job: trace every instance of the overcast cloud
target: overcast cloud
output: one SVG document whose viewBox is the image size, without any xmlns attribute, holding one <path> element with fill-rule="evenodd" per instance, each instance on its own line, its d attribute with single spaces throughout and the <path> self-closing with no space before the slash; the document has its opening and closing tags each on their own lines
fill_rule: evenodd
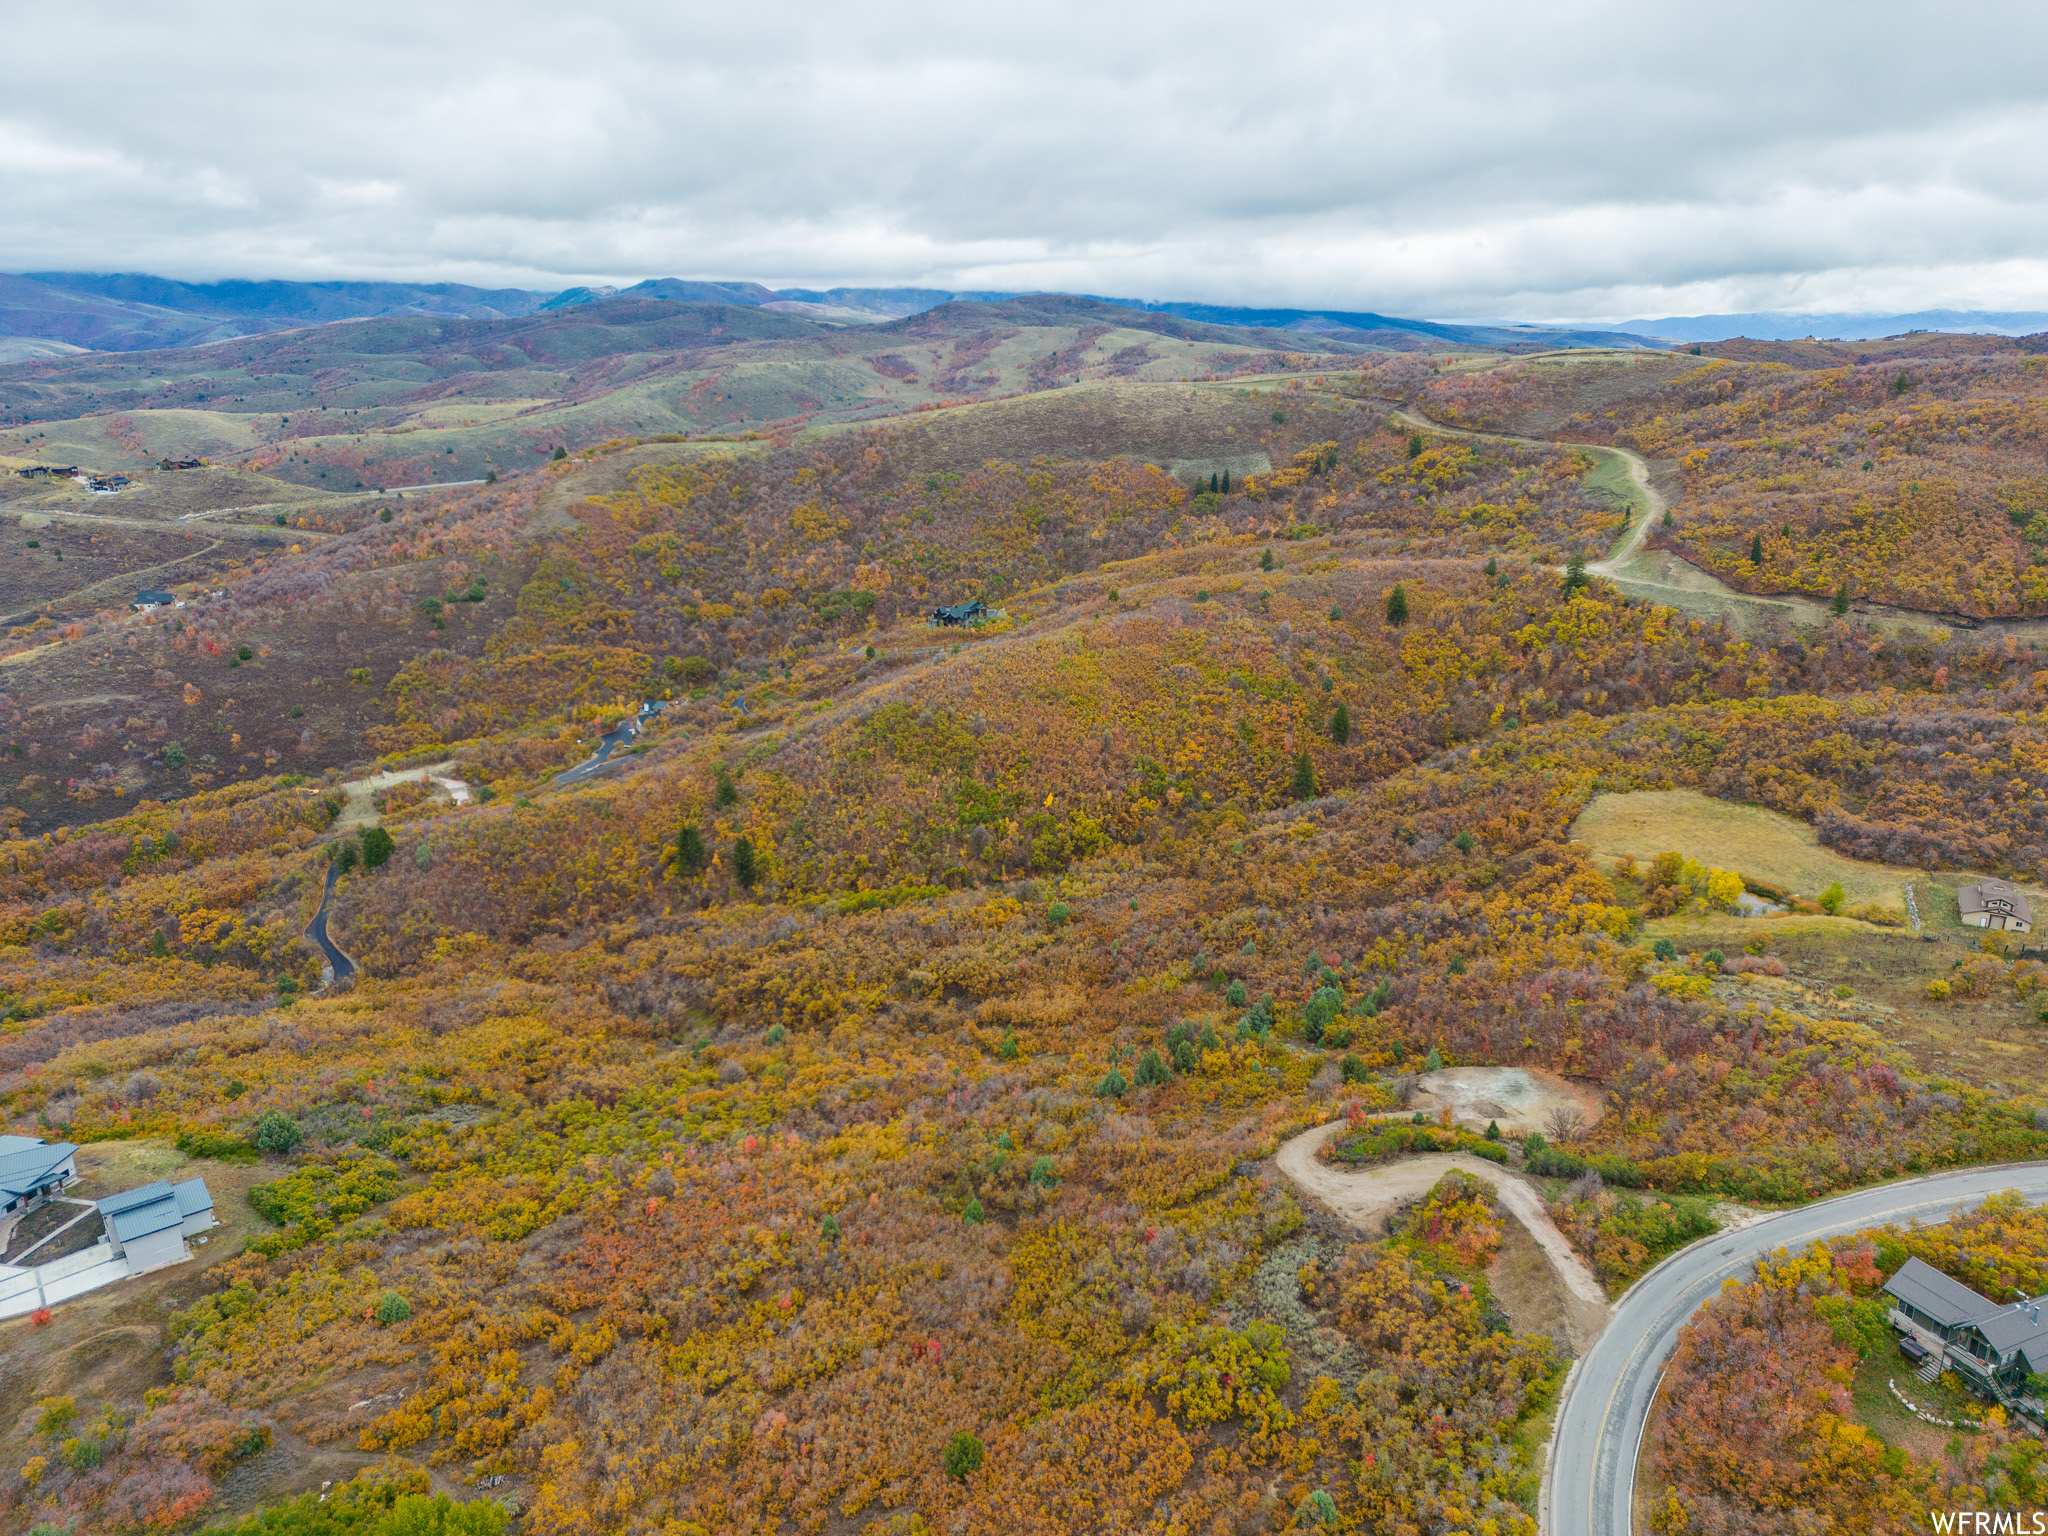
<svg viewBox="0 0 2048 1536">
<path fill-rule="evenodd" d="M 1716 311 L 2048 308 L 2048 26 L 2037 4 L 1265 4 L 798 5 L 625 3 L 446 5 L 357 0 L 346 6 L 65 3 L 0 7 L 9 63 L 0 101 L 0 270 L 132 270 L 181 277 L 393 278 L 539 287 L 662 276 L 752 278 L 775 286 L 886 285 L 1038 289 L 1457 316 L 1608 319 Z"/>
</svg>

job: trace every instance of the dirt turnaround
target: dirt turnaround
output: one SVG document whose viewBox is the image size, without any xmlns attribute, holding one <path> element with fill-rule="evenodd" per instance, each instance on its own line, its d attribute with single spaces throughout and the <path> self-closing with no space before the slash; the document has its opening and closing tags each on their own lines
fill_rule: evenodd
<svg viewBox="0 0 2048 1536">
<path fill-rule="evenodd" d="M 1417 1077 L 1407 1113 L 1420 1111 L 1434 1118 L 1442 1108 L 1448 1107 L 1456 1124 L 1481 1132 L 1492 1122 L 1508 1139 L 1519 1139 L 1531 1133 L 1549 1133 L 1551 1117 L 1559 1112 L 1576 1113 L 1582 1126 L 1589 1126 L 1599 1119 L 1602 1105 L 1598 1093 L 1578 1087 L 1553 1072 L 1521 1067 L 1461 1067 L 1443 1069 Z"/>
</svg>

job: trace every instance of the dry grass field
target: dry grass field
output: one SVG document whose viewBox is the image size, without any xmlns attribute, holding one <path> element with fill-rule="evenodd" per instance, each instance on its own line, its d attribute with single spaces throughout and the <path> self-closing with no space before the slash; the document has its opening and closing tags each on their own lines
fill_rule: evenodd
<svg viewBox="0 0 2048 1536">
<path fill-rule="evenodd" d="M 1572 837 L 1606 860 L 1630 855 L 1643 862 L 1661 852 L 1676 851 L 1711 868 L 1727 869 L 1805 897 L 1815 898 L 1833 882 L 1841 883 L 1849 904 L 1870 901 L 1904 907 L 1903 886 L 1919 872 L 1850 859 L 1820 845 L 1811 826 L 1762 808 L 1718 800 L 1691 789 L 1595 796 L 1572 827 Z"/>
</svg>

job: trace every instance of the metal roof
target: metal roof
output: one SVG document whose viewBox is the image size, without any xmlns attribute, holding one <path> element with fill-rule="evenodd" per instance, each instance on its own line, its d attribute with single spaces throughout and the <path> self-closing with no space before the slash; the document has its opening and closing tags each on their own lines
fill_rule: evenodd
<svg viewBox="0 0 2048 1536">
<path fill-rule="evenodd" d="M 1911 1305 L 1944 1327 L 1952 1327 L 1979 1317 L 1995 1309 L 1997 1304 L 1914 1256 L 1907 1260 L 1883 1286 L 1886 1292 Z"/>
<path fill-rule="evenodd" d="M 52 1172 L 75 1154 L 77 1147 L 69 1142 L 47 1143 L 36 1137 L 0 1136 L 0 1193 L 19 1196 L 44 1184 Z"/>
<path fill-rule="evenodd" d="M 121 1193 L 98 1202 L 100 1213 L 116 1237 L 124 1243 L 165 1230 L 180 1227 L 183 1219 L 177 1197 L 168 1182 L 159 1180 Z"/>
<path fill-rule="evenodd" d="M 202 1177 L 192 1179 L 172 1186 L 172 1192 L 177 1201 L 182 1216 L 187 1217 L 214 1209 L 214 1201 Z"/>
</svg>

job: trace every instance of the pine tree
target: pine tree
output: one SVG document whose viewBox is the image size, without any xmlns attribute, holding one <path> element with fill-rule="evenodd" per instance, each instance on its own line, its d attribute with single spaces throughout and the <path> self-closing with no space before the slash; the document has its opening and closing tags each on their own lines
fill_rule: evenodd
<svg viewBox="0 0 2048 1536">
<path fill-rule="evenodd" d="M 1222 473 L 1221 486 L 1221 492 L 1227 495 L 1231 492 L 1230 474 L 1227 470 Z"/>
<path fill-rule="evenodd" d="M 1589 581 L 1583 554 L 1575 550 L 1568 561 L 1564 584 L 1564 588 L 1567 594 L 1575 593 L 1587 586 Z"/>
<path fill-rule="evenodd" d="M 1850 607 L 1850 595 L 1848 582 L 1844 581 L 1833 596 L 1829 606 L 1831 613 L 1837 616 L 1847 615 Z"/>
<path fill-rule="evenodd" d="M 1407 445 L 1407 457 L 1412 460 L 1419 457 L 1423 451 L 1423 439 L 1420 433 L 1410 435 Z"/>
<path fill-rule="evenodd" d="M 718 769 L 715 793 L 715 804 L 721 807 L 727 807 L 737 803 L 738 797 L 736 786 L 727 767 L 722 764 Z"/>
<path fill-rule="evenodd" d="M 735 878 L 743 889 L 751 889 L 758 875 L 758 870 L 755 851 L 749 839 L 742 837 L 735 842 L 733 853 L 733 866 Z"/>
<path fill-rule="evenodd" d="M 1295 761 L 1292 787 L 1294 800 L 1306 800 L 1316 798 L 1318 791 L 1312 762 L 1305 747 L 1299 753 Z"/>
<path fill-rule="evenodd" d="M 1213 471 L 1210 477 L 1209 489 L 1212 494 L 1219 492 L 1219 475 Z"/>
<path fill-rule="evenodd" d="M 1386 600 L 1386 620 L 1389 625 L 1399 626 L 1405 624 L 1409 616 L 1409 607 L 1403 585 L 1397 584 L 1388 594 Z"/>
<path fill-rule="evenodd" d="M 1268 548 L 1263 551 L 1257 566 L 1261 571 L 1270 572 L 1275 568 L 1275 562 L 1272 550 Z"/>
<path fill-rule="evenodd" d="M 676 848 L 678 868 L 688 874 L 699 873 L 705 866 L 707 858 L 703 836 L 695 824 L 685 824 L 677 835 Z"/>
<path fill-rule="evenodd" d="M 1331 721 L 1330 730 L 1333 741 L 1340 745 L 1348 743 L 1350 724 L 1347 705 L 1339 701 Z"/>
<path fill-rule="evenodd" d="M 1749 556 L 1753 564 L 1762 564 L 1764 556 L 1764 551 L 1760 532 L 1753 535 Z"/>
</svg>

